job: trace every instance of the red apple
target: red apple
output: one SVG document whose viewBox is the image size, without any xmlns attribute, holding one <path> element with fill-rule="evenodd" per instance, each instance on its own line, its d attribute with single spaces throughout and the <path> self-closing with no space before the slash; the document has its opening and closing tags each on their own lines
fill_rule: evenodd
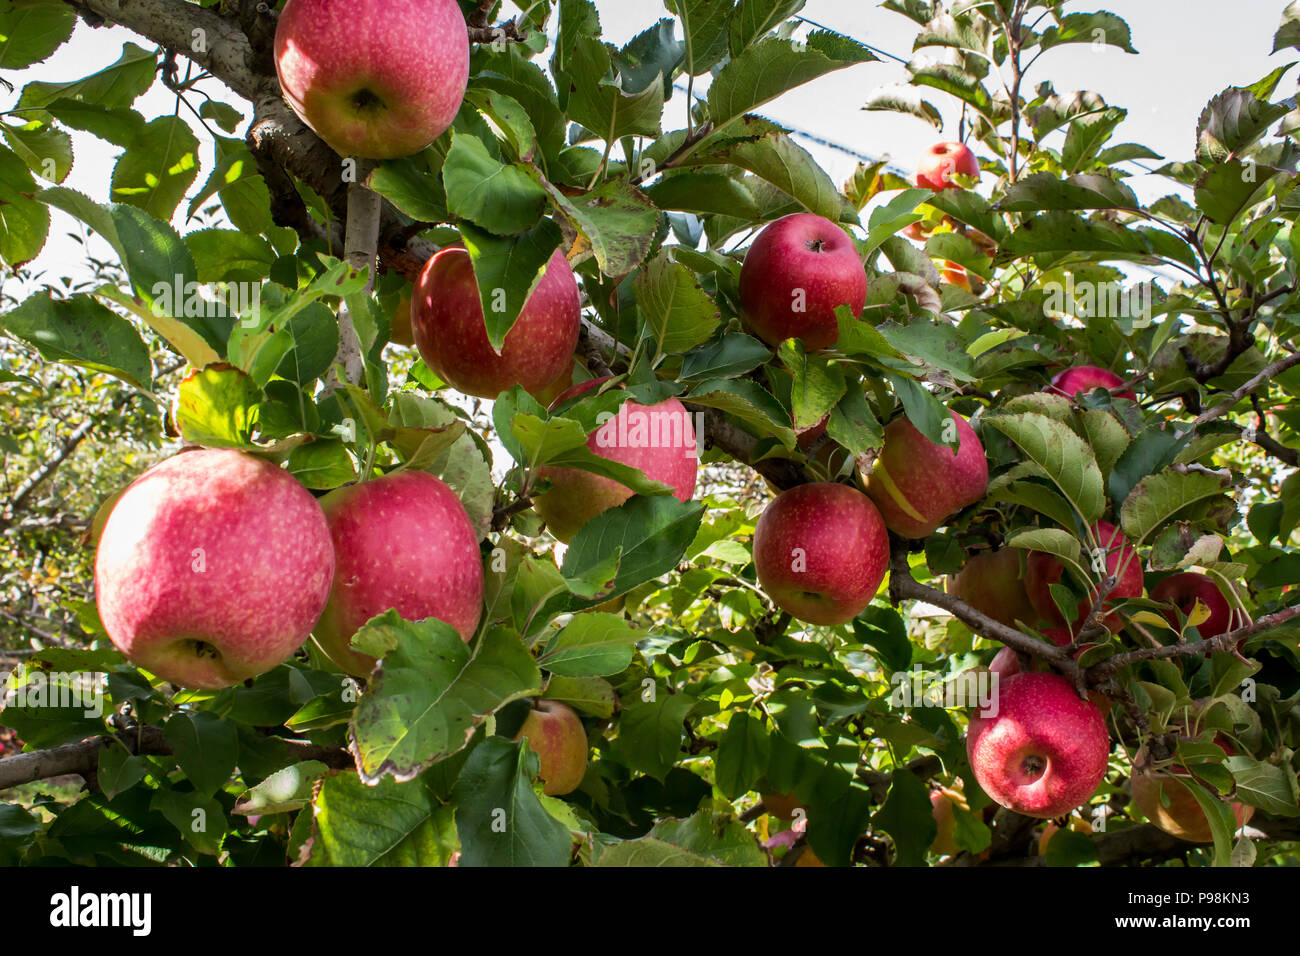
<svg viewBox="0 0 1300 956">
<path fill-rule="evenodd" d="M 1053 818 L 1065 814 L 1088 799 L 1096 790 L 1106 773 L 1109 742 L 1104 716 L 1093 703 L 1080 699 L 1069 681 L 1054 673 L 1024 672 L 999 680 L 995 715 L 985 716 L 977 710 L 971 714 L 967 737 L 968 756 L 978 782 L 996 803 L 1019 813 L 1040 818 Z"/>
<path fill-rule="evenodd" d="M 951 142 L 941 142 L 930 146 L 922 156 L 917 168 L 916 183 L 918 187 L 936 190 L 942 190 L 962 187 L 952 179 L 953 174 L 957 174 L 979 178 L 980 174 L 978 160 L 968 147 L 961 143 Z"/>
<path fill-rule="evenodd" d="M 965 267 L 945 259 L 942 275 L 944 281 L 964 289 L 968 292 L 972 290 L 970 278 Z"/>
<path fill-rule="evenodd" d="M 371 618 L 393 608 L 407 621 L 437 618 L 452 626 L 466 642 L 472 638 L 480 617 L 484 585 L 477 535 L 457 495 L 441 480 L 423 471 L 409 470 L 337 489 L 322 498 L 337 558 L 333 585 L 328 602 L 313 635 L 319 647 L 338 667 L 355 676 L 367 676 L 376 660 L 349 647 L 354 633 Z"/>
<path fill-rule="evenodd" d="M 1153 600 L 1174 604 L 1187 619 L 1191 616 L 1198 601 L 1205 605 L 1209 613 L 1208 618 L 1198 625 L 1198 631 L 1203 639 L 1210 639 L 1226 632 L 1234 626 L 1234 615 L 1231 607 L 1216 584 L 1208 575 L 1192 572 L 1183 572 L 1164 578 L 1151 589 L 1150 596 Z M 1175 628 L 1181 627 L 1177 614 L 1171 609 L 1165 615 Z"/>
<path fill-rule="evenodd" d="M 976 610 L 1009 627 L 1015 627 L 1018 620 L 1032 626 L 1039 621 L 1039 615 L 1029 600 L 1025 590 L 1021 551 L 1015 548 L 1004 548 L 998 551 L 978 553 L 969 559 L 958 574 L 948 578 L 946 590 L 964 601 Z"/>
<path fill-rule="evenodd" d="M 1120 600 L 1131 597 L 1141 597 L 1143 589 L 1143 575 L 1139 556 L 1116 527 L 1100 519 L 1093 526 L 1093 532 L 1102 547 L 1107 549 L 1106 565 L 1108 574 L 1119 574 L 1119 580 L 1104 605 L 1107 609 Z M 1064 568 L 1063 563 L 1055 556 L 1042 552 L 1030 552 L 1027 561 L 1025 583 L 1029 599 L 1042 617 L 1059 628 L 1066 623 L 1050 594 L 1050 585 L 1061 581 Z M 1075 630 L 1082 626 L 1090 609 L 1090 597 L 1080 600 L 1079 613 L 1071 629 Z M 1119 631 L 1124 625 L 1117 612 L 1104 617 L 1103 623 L 1113 632 Z"/>
<path fill-rule="evenodd" d="M 228 448 L 184 452 L 149 469 L 129 486 L 113 506 L 100 537 L 95 566 L 95 590 L 100 616 L 111 641 L 134 663 L 178 686 L 213 689 L 226 687 L 264 673 L 286 660 L 302 645 L 325 604 L 335 563 L 326 519 L 313 496 L 287 472 L 264 460 Z"/>
<path fill-rule="evenodd" d="M 587 448 L 598 456 L 641 470 L 649 478 L 672 485 L 676 499 L 685 502 L 693 497 L 698 463 L 696 437 L 690 414 L 675 396 L 649 407 L 629 400 L 620 405 L 617 413 L 588 436 Z M 617 507 L 633 495 L 632 490 L 613 479 L 582 470 L 544 465 L 538 469 L 538 476 L 550 480 L 550 488 L 535 498 L 534 505 L 553 536 L 567 543 L 587 521 L 610 508 Z M 556 397 L 553 408 L 607 381 L 609 376 L 579 383 Z"/>
<path fill-rule="evenodd" d="M 832 347 L 839 336 L 835 307 L 845 305 L 857 316 L 866 304 L 867 276 L 856 246 L 844 229 L 829 220 L 809 213 L 792 214 L 764 227 L 747 252 L 738 283 L 741 312 L 752 331 L 773 347 L 790 338 L 799 338 L 808 351 Z"/>
<path fill-rule="evenodd" d="M 1181 839 L 1197 843 L 1211 842 L 1213 837 L 1208 818 L 1192 791 L 1182 779 L 1190 776 L 1185 767 L 1175 764 L 1163 772 L 1144 767 L 1134 770 L 1130 780 L 1130 791 L 1134 803 L 1147 819 L 1161 830 Z M 1254 807 L 1233 801 L 1230 807 L 1239 829 L 1253 816 Z M 1215 742 L 1231 757 L 1236 751 L 1219 736 Z"/>
<path fill-rule="evenodd" d="M 780 494 L 766 508 L 756 525 L 753 541 L 753 554 L 758 579 L 764 590 L 778 606 L 799 620 L 818 625 L 838 625 L 852 620 L 867 607 L 882 582 L 889 560 L 889 541 L 883 520 L 870 499 L 850 486 L 833 483 L 814 483 L 797 486 Z"/>
<path fill-rule="evenodd" d="M 427 147 L 450 126 L 462 104 L 468 80 L 469 46 L 465 20 L 456 0 L 290 0 L 278 16 L 274 41 L 275 66 L 285 98 L 298 116 L 342 156 L 386 159 L 411 155 Z"/>
<path fill-rule="evenodd" d="M 514 739 L 528 738 L 529 747 L 539 756 L 539 777 L 542 781 L 544 793 L 551 796 L 565 795 L 577 789 L 585 776 L 588 760 L 588 741 L 585 729 L 575 711 L 563 703 L 549 700 L 537 700 Z"/>
<path fill-rule="evenodd" d="M 1059 373 L 1053 378 L 1050 386 L 1045 390 L 1073 398 L 1079 393 L 1088 393 L 1097 388 L 1116 389 L 1124 384 L 1124 379 L 1109 370 L 1094 366 L 1075 366 Z M 1117 397 L 1135 400 L 1137 396 L 1133 390 L 1126 388 L 1113 394 Z"/>
<path fill-rule="evenodd" d="M 426 264 L 416 284 L 412 317 L 415 344 L 426 363 L 445 381 L 463 393 L 490 399 L 518 384 L 544 401 L 568 386 L 580 328 L 579 293 L 574 273 L 558 249 L 551 257 L 543 276 L 524 304 L 518 318 L 506 336 L 499 354 L 489 344 L 480 297 L 470 256 L 462 246 L 451 246 L 440 251 Z"/>
<path fill-rule="evenodd" d="M 928 536 L 949 518 L 965 507 L 981 500 L 987 490 L 988 468 L 982 444 L 965 418 L 950 411 L 960 442 L 956 453 L 945 445 L 934 445 L 902 415 L 884 428 L 884 445 L 869 477 L 867 489 L 890 530 L 905 538 L 919 539 Z"/>
</svg>

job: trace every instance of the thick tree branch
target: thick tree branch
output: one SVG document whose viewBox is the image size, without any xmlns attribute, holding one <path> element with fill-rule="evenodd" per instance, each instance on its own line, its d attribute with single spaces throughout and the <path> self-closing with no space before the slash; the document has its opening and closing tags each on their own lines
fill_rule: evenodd
<svg viewBox="0 0 1300 956">
<path fill-rule="evenodd" d="M 1072 677 L 1077 676 L 1079 669 L 1071 656 L 1065 650 L 1003 624 L 975 609 L 959 598 L 917 582 L 910 572 L 907 546 L 894 539 L 891 555 L 889 592 L 891 603 L 895 605 L 906 599 L 920 600 L 948 611 L 981 636 L 1000 642 L 1021 653 L 1047 661 L 1062 672 Z"/>
<path fill-rule="evenodd" d="M 96 772 L 100 756 L 107 747 L 116 745 L 107 735 L 48 749 L 0 758 L 0 791 L 37 780 L 72 774 L 88 777 Z M 335 769 L 344 769 L 354 766 L 353 756 L 345 750 L 319 746 L 305 741 L 283 740 L 291 761 L 318 760 Z M 171 747 L 164 738 L 162 729 L 154 726 L 139 727 L 139 736 L 129 730 L 116 734 L 116 739 L 133 754 L 166 755 L 173 753 Z"/>
</svg>

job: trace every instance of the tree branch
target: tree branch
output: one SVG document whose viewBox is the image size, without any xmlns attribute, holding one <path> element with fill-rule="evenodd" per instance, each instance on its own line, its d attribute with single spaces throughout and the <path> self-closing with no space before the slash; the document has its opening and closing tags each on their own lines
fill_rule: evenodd
<svg viewBox="0 0 1300 956">
<path fill-rule="evenodd" d="M 101 736 L 83 741 L 0 759 L 0 791 L 37 780 L 73 774 L 85 777 L 96 772 L 100 756 L 107 747 L 114 745 L 111 737 Z M 294 762 L 318 760 L 335 769 L 345 769 L 355 765 L 352 755 L 345 750 L 320 746 L 303 741 L 285 739 L 284 743 Z M 138 735 L 132 730 L 116 733 L 115 738 L 133 754 L 168 755 L 173 751 L 165 739 L 161 727 L 141 726 Z"/>
<path fill-rule="evenodd" d="M 1235 405 L 1262 385 L 1294 366 L 1300 364 L 1300 351 L 1295 351 L 1284 358 L 1272 363 L 1233 392 L 1228 398 L 1201 414 L 1194 420 L 1193 425 L 1197 426 L 1218 418 L 1230 412 Z"/>
</svg>

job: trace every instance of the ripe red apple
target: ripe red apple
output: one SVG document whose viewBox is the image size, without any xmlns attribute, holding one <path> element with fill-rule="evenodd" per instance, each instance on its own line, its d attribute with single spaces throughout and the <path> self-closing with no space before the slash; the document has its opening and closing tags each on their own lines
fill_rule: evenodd
<svg viewBox="0 0 1300 956">
<path fill-rule="evenodd" d="M 1104 605 L 1105 609 L 1125 598 L 1142 596 L 1143 575 L 1139 556 L 1117 528 L 1102 519 L 1093 524 L 1093 532 L 1102 547 L 1107 549 L 1106 565 L 1108 574 L 1119 574 L 1119 580 Z M 1061 581 L 1064 568 L 1063 563 L 1055 556 L 1042 552 L 1030 552 L 1027 561 L 1025 580 L 1026 591 L 1030 601 L 1043 618 L 1059 628 L 1066 624 L 1050 593 L 1050 585 Z M 1090 609 L 1091 598 L 1080 600 L 1079 613 L 1070 630 L 1081 627 Z M 1119 631 L 1124 624 L 1117 612 L 1104 616 L 1103 623 L 1113 632 Z"/>
<path fill-rule="evenodd" d="M 587 448 L 596 455 L 643 471 L 647 477 L 673 486 L 676 499 L 689 502 L 694 493 L 698 463 L 696 437 L 690 414 L 675 396 L 649 407 L 630 400 L 623 402 L 617 413 L 588 436 Z M 550 480 L 550 488 L 535 498 L 534 505 L 553 536 L 567 543 L 585 523 L 597 515 L 626 501 L 634 492 L 614 479 L 582 470 L 544 465 L 538 469 L 538 476 Z M 556 407 L 608 380 L 609 376 L 576 384 L 557 397 L 552 407 Z"/>
<path fill-rule="evenodd" d="M 390 327 L 390 342 L 408 347 L 414 345 L 412 314 L 412 300 L 409 295 L 403 293 L 400 298 L 396 309 L 392 317 Z"/>
<path fill-rule="evenodd" d="M 1059 373 L 1053 378 L 1050 386 L 1045 390 L 1071 398 L 1081 392 L 1086 394 L 1096 388 L 1113 389 L 1118 388 L 1124 384 L 1124 379 L 1107 369 L 1088 365 L 1072 367 Z M 1115 397 L 1136 400 L 1136 393 L 1131 389 L 1124 389 L 1115 393 Z"/>
<path fill-rule="evenodd" d="M 431 617 L 446 621 L 467 641 L 472 638 L 480 617 L 484 584 L 477 537 L 459 498 L 445 483 L 424 471 L 401 471 L 377 479 L 336 489 L 322 499 L 337 559 L 332 590 L 313 637 L 329 659 L 350 675 L 368 676 L 376 660 L 349 647 L 353 634 L 371 618 L 393 608 L 406 620 L 416 621 Z"/>
<path fill-rule="evenodd" d="M 1134 803 L 1148 820 L 1166 833 L 1190 842 L 1201 843 L 1212 842 L 1213 836 L 1208 819 L 1192 791 L 1182 779 L 1190 776 L 1185 767 L 1176 764 L 1161 772 L 1145 767 L 1134 770 L 1130 780 L 1130 791 Z M 1253 816 L 1254 807 L 1233 801 L 1230 807 L 1239 829 Z M 1230 757 L 1236 752 L 1220 735 L 1215 741 Z"/>
<path fill-rule="evenodd" d="M 844 229 L 829 220 L 813 214 L 801 213 L 787 216 L 764 227 L 747 252 L 738 283 L 741 311 L 750 328 L 769 345 L 776 346 L 788 338 L 799 338 L 807 351 L 831 347 L 839 338 L 835 307 L 846 304 L 856 316 L 864 307 L 867 290 L 867 276 L 856 246 Z"/>
<path fill-rule="evenodd" d="M 837 625 L 851 620 L 865 609 L 881 585 L 889 560 L 889 540 L 882 517 L 869 498 L 850 486 L 833 483 L 814 483 L 797 486 L 778 495 L 766 508 L 756 525 L 753 541 L 753 554 L 759 584 L 778 606 L 803 622 L 822 625 Z"/>
<path fill-rule="evenodd" d="M 463 393 L 490 399 L 518 384 L 545 401 L 568 386 L 580 327 L 579 293 L 574 273 L 558 249 L 552 256 L 541 279 L 527 299 L 499 354 L 490 345 L 470 255 L 462 246 L 451 246 L 440 251 L 426 264 L 416 284 L 412 317 L 415 344 L 426 363 L 445 381 Z"/>
<path fill-rule="evenodd" d="M 917 187 L 938 190 L 962 187 L 952 179 L 953 174 L 957 174 L 979 178 L 980 174 L 978 160 L 968 147 L 961 143 L 951 142 L 941 142 L 933 145 L 926 150 L 919 161 L 916 176 Z"/>
<path fill-rule="evenodd" d="M 988 469 L 982 444 L 965 418 L 950 411 L 961 444 L 955 454 L 947 445 L 934 445 L 902 415 L 885 427 L 883 447 L 870 475 L 867 490 L 890 530 L 903 537 L 917 539 L 927 537 L 947 519 L 965 507 L 982 499 L 987 489 Z"/>
<path fill-rule="evenodd" d="M 1224 633 L 1233 627 L 1234 614 L 1227 600 L 1213 580 L 1208 575 L 1192 572 L 1183 572 L 1164 578 L 1151 589 L 1150 596 L 1153 600 L 1174 604 L 1187 619 L 1192 615 L 1198 600 L 1208 608 L 1209 617 L 1198 625 L 1198 631 L 1202 638 L 1209 639 Z M 1178 615 L 1171 609 L 1165 615 L 1175 628 L 1180 626 Z"/>
<path fill-rule="evenodd" d="M 111 510 L 100 537 L 95 565 L 95 588 L 100 617 L 113 643 L 133 662 L 177 686 L 212 689 L 226 687 L 269 671 L 288 658 L 302 645 L 325 604 L 335 563 L 326 519 L 313 496 L 287 472 L 266 461 L 228 448 L 184 452 L 149 469 L 126 489 Z"/>
<path fill-rule="evenodd" d="M 552 796 L 565 795 L 575 790 L 581 783 L 585 774 L 588 760 L 588 738 L 580 719 L 570 707 L 557 701 L 537 700 L 514 739 L 528 738 L 529 747 L 539 756 L 539 777 L 543 782 L 543 793 Z"/>
<path fill-rule="evenodd" d="M 430 144 L 450 126 L 462 104 L 468 80 L 469 46 L 466 24 L 456 0 L 290 0 L 278 16 L 274 41 L 275 67 L 284 95 L 296 114 L 342 156 L 387 159 L 415 154 Z"/>
<path fill-rule="evenodd" d="M 1015 627 L 1018 620 L 1032 626 L 1039 621 L 1039 616 L 1026 594 L 1022 566 L 1022 550 L 1014 548 L 1004 548 L 997 551 L 979 553 L 971 557 L 957 574 L 948 578 L 946 590 L 980 612 L 1009 627 Z"/>
<path fill-rule="evenodd" d="M 1093 703 L 1080 699 L 1069 681 L 1054 673 L 1024 672 L 999 680 L 995 716 L 983 716 L 979 710 L 971 713 L 967 737 L 968 756 L 977 780 L 991 798 L 1001 806 L 1029 816 L 1044 818 L 1060 817 L 1092 796 L 1106 773 L 1109 744 L 1104 716 Z"/>
</svg>

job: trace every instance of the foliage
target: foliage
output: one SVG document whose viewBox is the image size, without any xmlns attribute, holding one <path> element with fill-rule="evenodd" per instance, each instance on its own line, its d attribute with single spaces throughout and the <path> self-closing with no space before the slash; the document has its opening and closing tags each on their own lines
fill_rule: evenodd
<svg viewBox="0 0 1300 956">
<path fill-rule="evenodd" d="M 899 110 L 941 127 L 936 95 L 960 102 L 959 134 L 982 156 L 983 187 L 931 192 L 867 165 L 839 188 L 785 129 L 755 112 L 790 88 L 875 57 L 856 40 L 795 22 L 799 0 L 668 0 L 668 18 L 619 49 L 603 42 L 591 0 L 522 3 L 522 41 L 475 44 L 468 97 L 452 129 L 421 154 L 360 169 L 387 204 L 377 280 L 341 261 L 339 170 L 261 153 L 243 123 L 292 121 L 207 97 L 199 68 L 181 75 L 162 37 L 226 16 L 234 44 L 265 44 L 266 32 L 225 7 L 176 2 L 171 24 L 122 22 L 141 36 L 109 69 L 64 83 L 28 82 L 0 121 L 0 255 L 9 271 L 3 307 L 4 647 L 25 650 L 17 686 L 49 674 L 107 674 L 103 715 L 41 705 L 9 706 L 2 719 L 32 750 L 129 730 L 99 758 L 94 787 L 72 794 L 29 786 L 4 794 L 0 862 L 441 865 L 789 865 L 808 852 L 828 865 L 937 863 L 926 779 L 965 791 L 955 839 L 966 859 L 986 855 L 1008 814 L 994 816 L 965 759 L 963 708 L 899 707 L 894 694 L 917 665 L 938 686 L 990 661 L 1000 642 L 900 592 L 900 564 L 922 585 L 959 570 L 967 556 L 1008 541 L 1065 554 L 1090 578 L 1091 521 L 1103 515 L 1132 538 L 1150 575 L 1194 565 L 1210 572 L 1254 620 L 1297 605 L 1300 424 L 1300 294 L 1292 245 L 1298 112 L 1278 90 L 1289 67 L 1224 91 L 1195 120 L 1196 153 L 1158 166 L 1170 194 L 1146 205 L 1125 182 L 1133 162 L 1162 160 L 1142 144 L 1113 141 L 1126 112 L 1090 92 L 1064 94 L 1024 73 L 1062 43 L 1105 44 L 1131 55 L 1134 41 L 1120 17 L 1031 0 L 956 5 L 887 0 L 917 26 L 909 87 L 873 95 L 867 108 Z M 99 505 L 178 442 L 236 447 L 280 463 L 316 493 L 405 466 L 432 470 L 456 489 L 482 536 L 487 614 L 463 661 L 420 657 L 447 629 L 388 616 L 367 626 L 391 653 L 369 684 L 343 679 L 312 647 L 256 680 L 217 693 L 178 690 L 126 662 L 102 633 L 91 602 L 93 520 Z M 1293 622 L 1250 635 L 1240 653 L 1182 654 L 1195 623 L 1172 628 L 1150 600 L 1121 604 L 1128 627 L 1080 660 L 1111 692 L 1112 770 L 1087 809 L 1101 829 L 1046 862 L 1295 863 L 1300 811 L 1300 628 Z M 579 378 L 615 371 L 640 401 L 679 395 L 706 425 L 705 480 L 697 502 L 639 494 L 558 548 L 528 505 L 543 464 L 601 468 L 573 451 L 611 400 L 595 393 L 553 414 L 519 390 L 471 407 L 390 339 L 393 311 L 429 249 L 461 237 L 471 249 L 484 302 L 498 285 L 525 286 L 558 243 L 579 275 L 585 306 Z M 750 541 L 763 500 L 790 477 L 860 481 L 880 448 L 881 424 L 904 414 L 924 433 L 937 432 L 944 406 L 971 418 L 989 455 L 990 493 L 920 545 L 896 541 L 892 584 L 851 624 L 827 629 L 791 622 L 757 586 Z M 839 345 L 816 354 L 747 336 L 738 311 L 738 274 L 748 240 L 760 225 L 796 210 L 826 215 L 851 230 L 871 279 L 864 313 L 842 316 Z M 1196 774 L 1198 798 L 1226 794 L 1257 809 L 1248 840 L 1218 820 L 1215 844 L 1146 843 L 1139 859 L 1117 858 L 1106 836 L 1143 823 L 1122 785 L 1135 756 L 1156 734 Z M 535 758 L 513 738 L 532 695 L 568 701 L 584 718 L 593 758 L 582 787 L 563 799 L 541 795 Z M 73 7 L 54 0 L 0 1 L 0 64 L 17 77 L 71 36 Z M 106 264 L 87 251 L 88 282 L 34 275 L 26 267 L 48 240 L 51 207 L 69 213 L 114 254 Z M 120 146 L 107 205 L 65 188 L 75 133 Z M 1136 402 L 1097 390 L 1074 401 L 1042 391 L 1057 368 L 1084 363 L 1114 368 L 1140 395 Z M 354 324 L 365 363 L 360 380 L 338 388 L 339 311 Z M 194 59 L 246 99 L 245 51 Z M 807 809 L 807 830 L 763 813 L 757 794 L 793 792 Z M 176 92 L 177 114 L 146 118 L 133 105 L 157 80 Z M 1300 14 L 1288 10 L 1277 45 L 1300 48 Z M 828 434 L 804 449 L 795 432 L 827 415 Z M 1178 277 L 1121 290 L 1137 266 Z M 1033 855 L 1025 838 L 994 847 L 1001 859 Z M 965 267 L 971 289 L 943 280 L 944 262 Z M 708 88 L 688 103 L 672 83 L 678 77 Z M 202 117 L 205 140 L 179 119 L 182 105 Z M 1236 757 L 1204 749 L 1216 734 L 1233 740 Z M 397 714 L 406 732 L 394 741 L 375 729 Z M 151 747 L 129 745 L 139 728 L 162 728 Z M 518 314 L 489 313 L 501 341 Z M 444 732 L 453 719 L 473 729 L 463 741 Z M 186 284 L 211 283 L 200 307 Z M 1196 701 L 1199 738 L 1183 732 Z M 470 691 L 473 667 L 493 675 Z"/>
</svg>

